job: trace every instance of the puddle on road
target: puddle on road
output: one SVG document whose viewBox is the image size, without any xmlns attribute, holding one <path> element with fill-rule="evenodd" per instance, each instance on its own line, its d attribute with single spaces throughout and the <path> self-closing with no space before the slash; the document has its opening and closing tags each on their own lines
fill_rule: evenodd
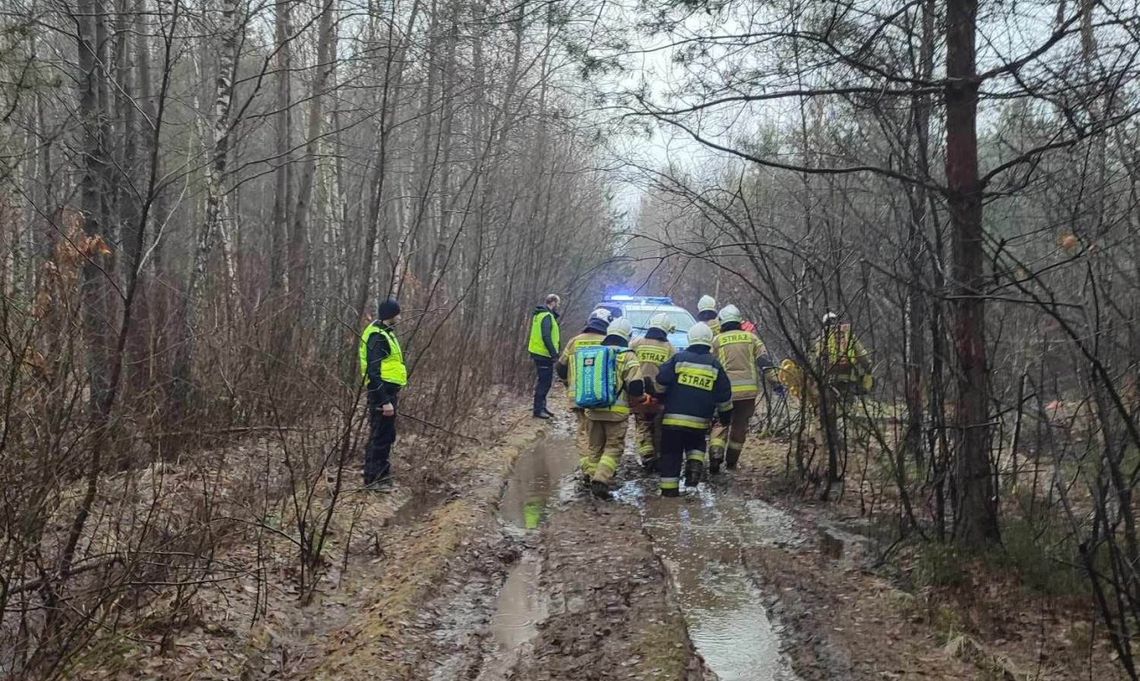
<svg viewBox="0 0 1140 681">
<path fill-rule="evenodd" d="M 539 556 L 527 552 L 511 570 L 496 600 L 496 609 L 491 621 L 493 638 L 503 650 L 513 650 L 537 636 L 537 623 L 545 618 L 547 614 L 546 602 L 539 590 L 538 586 L 541 564 Z"/>
<path fill-rule="evenodd" d="M 558 492 L 563 485 L 563 479 L 578 466 L 572 439 L 558 437 L 541 439 L 533 449 L 522 454 L 516 462 L 500 504 L 500 517 L 513 527 L 531 530 L 536 529 L 546 516 L 553 496 L 557 501 Z"/>
<path fill-rule="evenodd" d="M 785 655 L 780 652 L 779 638 L 766 611 L 763 597 L 742 565 L 742 548 L 760 546 L 795 546 L 804 541 L 795 532 L 790 516 L 758 500 L 743 500 L 707 486 L 678 500 L 656 498 L 647 481 L 632 481 L 623 487 L 618 498 L 641 509 L 643 524 L 672 579 L 693 643 L 721 681 L 791 681 L 796 678 Z"/>
<path fill-rule="evenodd" d="M 506 524 L 523 533 L 535 530 L 548 515 L 551 504 L 563 498 L 565 488 L 572 485 L 571 474 L 577 465 L 573 440 L 566 437 L 549 437 L 539 441 L 533 449 L 522 454 L 516 462 L 499 505 L 500 517 Z M 490 658 L 478 677 L 479 681 L 489 681 L 507 678 L 523 647 L 538 635 L 538 624 L 547 617 L 547 602 L 539 586 L 542 559 L 532 551 L 527 551 L 511 569 L 504 584 L 496 598 L 491 623 L 492 642 L 496 654 Z"/>
</svg>

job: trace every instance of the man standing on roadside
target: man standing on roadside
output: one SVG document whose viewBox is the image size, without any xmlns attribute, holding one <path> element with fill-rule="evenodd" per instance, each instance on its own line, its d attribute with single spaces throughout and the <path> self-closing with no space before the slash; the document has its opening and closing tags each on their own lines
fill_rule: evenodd
<svg viewBox="0 0 1140 681">
<path fill-rule="evenodd" d="M 364 464 L 364 482 L 367 489 L 380 492 L 390 492 L 393 487 L 390 464 L 391 449 L 396 439 L 396 409 L 399 391 L 407 384 L 407 371 L 402 350 L 392 328 L 400 312 L 400 306 L 393 297 L 379 304 L 377 319 L 368 326 L 361 335 L 359 355 L 361 373 L 367 388 L 370 432 L 366 448 Z"/>
<path fill-rule="evenodd" d="M 532 415 L 537 418 L 548 419 L 553 415 L 547 407 L 547 398 L 553 379 L 554 363 L 560 352 L 560 330 L 558 322 L 558 311 L 560 304 L 560 296 L 550 293 L 545 299 L 545 304 L 535 308 L 532 316 L 528 350 L 535 365 L 536 373 Z"/>
</svg>

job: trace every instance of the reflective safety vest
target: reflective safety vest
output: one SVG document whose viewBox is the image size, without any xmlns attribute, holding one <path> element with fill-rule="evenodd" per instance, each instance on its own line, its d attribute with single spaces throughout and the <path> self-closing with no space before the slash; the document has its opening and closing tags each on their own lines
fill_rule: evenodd
<svg viewBox="0 0 1140 681">
<path fill-rule="evenodd" d="M 755 398 L 759 393 L 759 372 L 757 366 L 757 360 L 764 355 L 766 351 L 762 342 L 755 334 L 742 330 L 722 331 L 715 337 L 712 346 L 714 352 L 732 383 L 733 400 L 746 400 Z"/>
<path fill-rule="evenodd" d="M 401 347 L 391 330 L 380 326 L 380 322 L 373 322 L 363 332 L 359 349 L 359 358 L 362 378 L 367 380 L 368 366 L 368 344 L 372 336 L 376 334 L 381 334 L 387 342 L 389 347 L 389 354 L 380 362 L 380 375 L 383 382 L 402 387 L 407 384 L 407 371 Z"/>
<path fill-rule="evenodd" d="M 542 332 L 542 325 L 544 320 L 549 318 L 551 323 L 551 339 L 556 351 L 560 345 L 560 330 L 557 320 L 549 309 L 537 313 L 533 316 L 528 349 L 531 354 L 549 358 L 554 358 L 543 341 Z"/>
</svg>

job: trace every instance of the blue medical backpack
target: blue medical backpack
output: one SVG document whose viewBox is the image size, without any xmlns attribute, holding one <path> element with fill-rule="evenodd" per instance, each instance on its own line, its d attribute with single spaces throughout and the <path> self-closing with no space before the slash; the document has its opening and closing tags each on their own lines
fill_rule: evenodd
<svg viewBox="0 0 1140 681">
<path fill-rule="evenodd" d="M 575 352 L 574 367 L 575 406 L 585 409 L 607 408 L 614 405 L 617 401 L 620 390 L 618 371 L 618 358 L 621 353 L 629 350 L 614 346 L 587 346 L 578 348 Z"/>
</svg>

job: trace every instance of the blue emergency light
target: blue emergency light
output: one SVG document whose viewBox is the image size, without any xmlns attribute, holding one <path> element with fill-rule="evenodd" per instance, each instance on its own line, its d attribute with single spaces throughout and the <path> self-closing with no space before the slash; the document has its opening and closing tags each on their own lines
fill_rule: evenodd
<svg viewBox="0 0 1140 681">
<path fill-rule="evenodd" d="M 623 294 L 611 294 L 606 296 L 605 300 L 608 302 L 632 302 L 645 304 L 668 305 L 674 304 L 670 296 L 635 296 Z"/>
</svg>

